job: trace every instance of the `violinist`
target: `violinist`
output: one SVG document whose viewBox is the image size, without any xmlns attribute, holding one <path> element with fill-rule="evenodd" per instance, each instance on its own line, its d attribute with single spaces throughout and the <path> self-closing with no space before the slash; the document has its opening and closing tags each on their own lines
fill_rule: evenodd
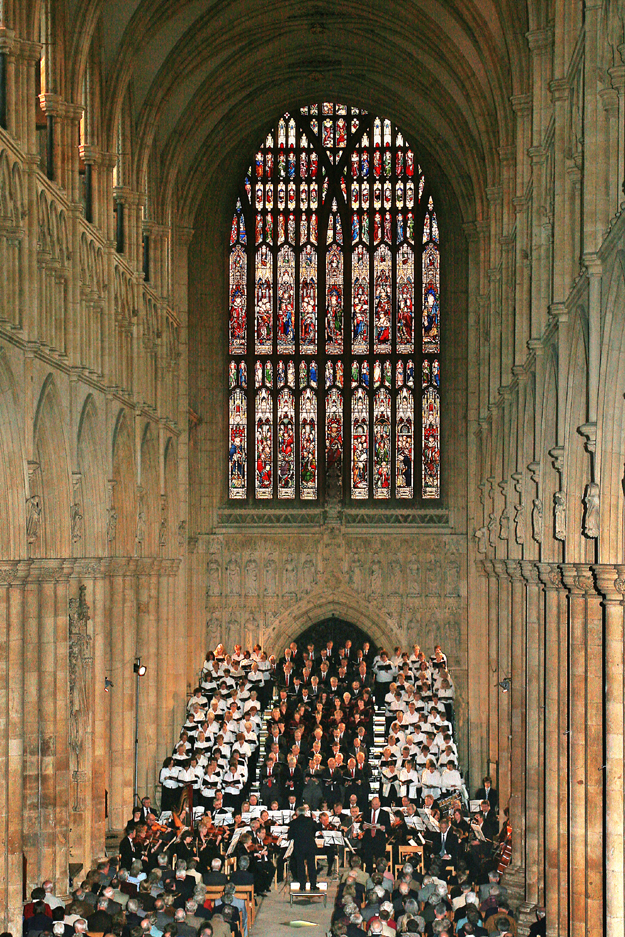
<svg viewBox="0 0 625 937">
<path fill-rule="evenodd" d="M 208 817 L 211 818 L 214 825 L 220 828 L 224 828 L 224 838 L 228 836 L 228 831 L 227 827 L 223 827 L 224 822 L 230 817 L 232 817 L 232 810 L 224 805 L 223 800 L 223 795 L 221 791 L 217 791 L 215 795 L 212 814 L 208 814 Z"/>
<path fill-rule="evenodd" d="M 464 854 L 467 845 L 471 834 L 471 829 L 470 825 L 462 813 L 461 808 L 456 808 L 453 812 L 451 820 L 451 828 L 458 840 L 460 853 Z"/>
<path fill-rule="evenodd" d="M 399 863 L 399 846 L 407 846 L 410 838 L 410 831 L 406 823 L 404 815 L 401 810 L 395 810 L 391 817 L 391 828 L 387 840 L 387 846 L 392 845 L 393 855 L 393 864 Z"/>
<path fill-rule="evenodd" d="M 358 850 L 363 836 L 362 823 L 363 815 L 359 810 L 357 806 L 351 806 L 349 812 L 349 818 L 345 817 L 344 830 L 344 836 L 354 850 Z"/>
<path fill-rule="evenodd" d="M 263 895 L 268 893 L 275 873 L 275 869 L 268 856 L 266 847 L 254 842 L 252 833 L 243 833 L 240 837 L 235 850 L 235 856 L 248 855 L 250 863 L 250 870 L 254 876 L 255 893 Z"/>
<path fill-rule="evenodd" d="M 220 846 L 221 842 L 224 837 L 225 827 L 217 827 L 212 824 L 209 814 L 203 816 L 198 824 L 197 835 L 197 845 L 198 867 L 203 874 L 207 872 L 210 868 L 212 860 L 220 855 Z"/>
<path fill-rule="evenodd" d="M 327 868 L 327 878 L 332 875 L 337 850 L 335 844 L 326 844 L 325 841 L 323 847 L 317 849 L 317 854 L 325 857 Z M 329 833 L 337 832 L 336 831 L 327 812 L 323 811 L 319 817 L 319 828 L 318 832 L 322 837 L 324 832 Z"/>
<path fill-rule="evenodd" d="M 172 848 L 172 855 L 176 856 L 178 862 L 182 861 L 186 862 L 191 859 L 197 859 L 197 853 L 194 835 L 192 830 L 184 829 L 179 838 Z"/>
</svg>

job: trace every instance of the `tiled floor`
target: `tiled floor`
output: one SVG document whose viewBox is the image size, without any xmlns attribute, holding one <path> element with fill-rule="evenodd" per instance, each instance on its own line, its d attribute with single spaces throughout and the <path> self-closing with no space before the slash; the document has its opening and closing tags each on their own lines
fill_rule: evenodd
<svg viewBox="0 0 625 937">
<path fill-rule="evenodd" d="M 274 887 L 268 897 L 264 898 L 258 909 L 254 925 L 250 932 L 250 937 L 277 937 L 281 935 L 300 933 L 302 937 L 324 937 L 329 930 L 332 911 L 336 893 L 337 881 L 328 882 L 328 892 L 327 909 L 323 905 L 323 898 L 312 898 L 309 904 L 296 900 L 291 908 L 288 887 L 282 890 L 282 886 Z M 303 921 L 312 922 L 316 926 L 296 928 L 291 926 L 291 922 Z"/>
</svg>

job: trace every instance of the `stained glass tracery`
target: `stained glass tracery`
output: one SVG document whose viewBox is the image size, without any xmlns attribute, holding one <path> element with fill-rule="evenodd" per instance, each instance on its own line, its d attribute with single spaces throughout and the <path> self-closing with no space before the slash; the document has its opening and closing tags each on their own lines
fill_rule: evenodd
<svg viewBox="0 0 625 937">
<path fill-rule="evenodd" d="M 335 102 L 320 102 L 283 116 L 256 152 L 237 200 L 229 232 L 229 497 L 234 498 L 317 500 L 332 482 L 345 497 L 359 501 L 440 497 L 440 259 L 439 226 L 433 199 L 409 141 L 390 121 Z M 415 307 L 421 310 L 421 338 L 415 320 Z"/>
</svg>

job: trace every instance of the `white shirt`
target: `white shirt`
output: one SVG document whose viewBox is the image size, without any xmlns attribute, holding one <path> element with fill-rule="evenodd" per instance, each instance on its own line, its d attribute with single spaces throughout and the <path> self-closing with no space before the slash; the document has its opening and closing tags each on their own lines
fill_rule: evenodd
<svg viewBox="0 0 625 937">
<path fill-rule="evenodd" d="M 46 893 L 46 894 L 43 900 L 45 904 L 46 904 L 52 909 L 60 907 L 64 908 L 65 906 L 61 899 L 52 894 Z"/>
</svg>

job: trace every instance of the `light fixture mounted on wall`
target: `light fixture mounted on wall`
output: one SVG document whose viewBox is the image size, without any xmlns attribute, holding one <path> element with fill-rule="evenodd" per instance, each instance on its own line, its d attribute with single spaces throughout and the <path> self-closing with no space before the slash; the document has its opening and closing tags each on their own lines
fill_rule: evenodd
<svg viewBox="0 0 625 937">
<path fill-rule="evenodd" d="M 111 688 L 115 687 L 114 686 L 113 682 L 107 677 L 105 675 L 104 684 L 104 691 L 109 692 Z"/>
<path fill-rule="evenodd" d="M 137 657 L 134 662 L 133 667 L 134 673 L 141 677 L 145 675 L 147 669 L 146 665 L 141 665 L 141 658 Z"/>
<path fill-rule="evenodd" d="M 511 688 L 511 677 L 506 677 L 497 684 L 501 689 L 503 693 L 509 692 Z"/>
</svg>

